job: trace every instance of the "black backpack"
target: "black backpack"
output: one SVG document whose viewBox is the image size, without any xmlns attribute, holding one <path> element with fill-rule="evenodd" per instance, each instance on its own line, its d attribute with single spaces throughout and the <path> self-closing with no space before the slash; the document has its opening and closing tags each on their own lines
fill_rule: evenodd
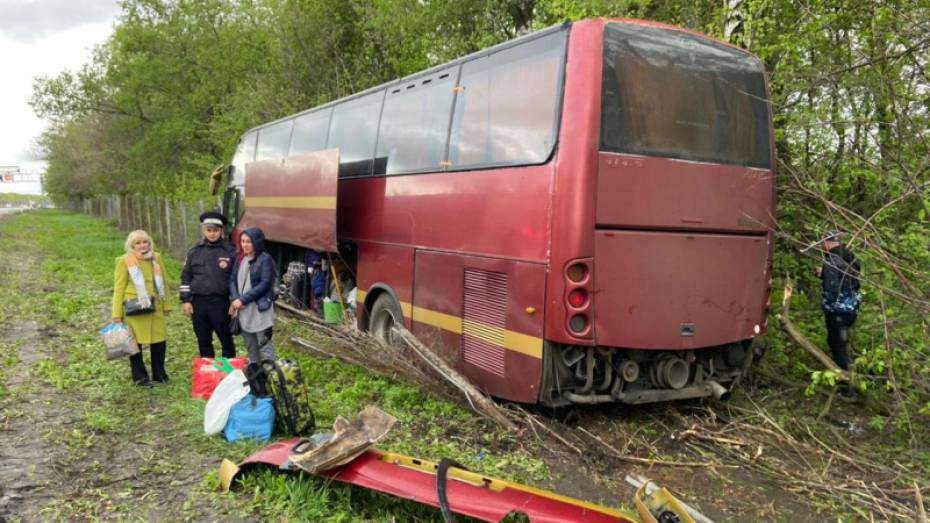
<svg viewBox="0 0 930 523">
<path fill-rule="evenodd" d="M 309 391 L 303 379 L 302 373 L 297 361 L 288 359 L 265 360 L 259 365 L 260 371 L 256 370 L 256 387 L 273 398 L 276 412 L 276 424 L 280 430 L 294 436 L 310 436 L 315 430 L 315 416 L 310 406 Z M 251 386 L 253 381 L 246 374 Z"/>
</svg>

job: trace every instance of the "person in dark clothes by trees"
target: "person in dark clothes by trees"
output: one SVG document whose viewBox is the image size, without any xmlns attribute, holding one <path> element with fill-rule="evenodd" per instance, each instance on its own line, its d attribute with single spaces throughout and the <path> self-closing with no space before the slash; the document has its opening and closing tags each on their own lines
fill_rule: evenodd
<svg viewBox="0 0 930 523">
<path fill-rule="evenodd" d="M 839 233 L 832 232 L 826 235 L 821 244 L 824 255 L 822 267 L 818 267 L 817 274 L 822 280 L 822 309 L 824 313 L 827 330 L 827 342 L 831 350 L 832 358 L 841 369 L 849 371 L 850 367 L 850 358 L 848 350 L 849 329 L 856 320 L 861 300 L 859 276 L 860 272 L 860 264 L 854 254 L 840 242 Z"/>
<path fill-rule="evenodd" d="M 237 352 L 229 328 L 230 319 L 227 313 L 230 304 L 228 283 L 232 269 L 236 259 L 236 250 L 222 235 L 227 218 L 219 212 L 211 211 L 201 214 L 203 239 L 188 251 L 181 276 L 180 295 L 184 313 L 192 318 L 192 323 L 198 342 L 200 357 L 214 358 L 213 333 L 215 332 L 221 344 L 223 357 L 234 358 Z"/>
</svg>

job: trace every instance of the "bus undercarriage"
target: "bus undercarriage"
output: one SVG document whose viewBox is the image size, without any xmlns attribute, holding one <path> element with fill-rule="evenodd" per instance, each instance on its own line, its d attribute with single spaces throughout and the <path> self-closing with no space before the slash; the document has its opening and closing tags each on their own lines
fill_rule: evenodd
<svg viewBox="0 0 930 523">
<path fill-rule="evenodd" d="M 540 402 L 552 406 L 617 402 L 629 404 L 639 404 L 713 396 L 726 401 L 730 390 L 724 385 L 731 383 L 743 372 L 750 351 L 750 341 L 743 342 L 689 351 L 662 351 L 567 345 L 547 342 L 543 352 L 543 373 Z"/>
</svg>

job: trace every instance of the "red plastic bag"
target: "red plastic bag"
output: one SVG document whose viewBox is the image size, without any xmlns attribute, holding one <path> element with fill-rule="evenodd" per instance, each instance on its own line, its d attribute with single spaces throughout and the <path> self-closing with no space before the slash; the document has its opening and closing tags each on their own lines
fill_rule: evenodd
<svg viewBox="0 0 930 523">
<path fill-rule="evenodd" d="M 221 358 L 195 358 L 193 362 L 193 374 L 191 394 L 192 398 L 198 398 L 209 399 L 217 385 L 234 369 L 241 369 L 247 364 L 247 359 L 243 358 Z"/>
</svg>

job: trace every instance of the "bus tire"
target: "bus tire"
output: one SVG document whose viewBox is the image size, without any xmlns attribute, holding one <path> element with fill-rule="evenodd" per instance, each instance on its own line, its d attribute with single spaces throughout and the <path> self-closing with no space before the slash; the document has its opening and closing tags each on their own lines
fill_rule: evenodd
<svg viewBox="0 0 930 523">
<path fill-rule="evenodd" d="M 399 305 L 391 295 L 385 292 L 377 297 L 372 306 L 368 323 L 368 330 L 370 334 L 384 343 L 393 344 L 395 340 L 392 330 L 395 325 L 404 327 L 404 323 L 402 311 Z"/>
</svg>

